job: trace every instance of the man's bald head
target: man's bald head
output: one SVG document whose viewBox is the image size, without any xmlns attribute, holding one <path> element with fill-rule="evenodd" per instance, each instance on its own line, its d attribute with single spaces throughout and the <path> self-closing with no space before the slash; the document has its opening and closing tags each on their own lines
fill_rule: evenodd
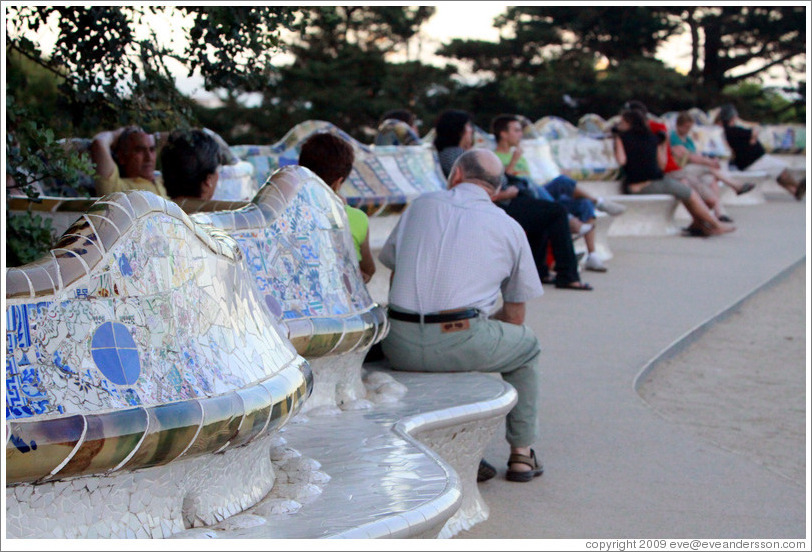
<svg viewBox="0 0 812 552">
<path fill-rule="evenodd" d="M 500 189 L 503 170 L 503 165 L 499 158 L 490 150 L 482 149 L 472 149 L 463 153 L 455 162 L 450 173 L 449 187 L 465 182 L 483 185 L 493 191 Z"/>
</svg>

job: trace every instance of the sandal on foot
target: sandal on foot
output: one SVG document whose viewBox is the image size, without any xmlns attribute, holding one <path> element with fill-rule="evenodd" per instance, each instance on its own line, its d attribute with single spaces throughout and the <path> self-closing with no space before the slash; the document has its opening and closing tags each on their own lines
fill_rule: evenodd
<svg viewBox="0 0 812 552">
<path fill-rule="evenodd" d="M 518 454 L 511 454 L 508 461 L 508 468 L 512 464 L 524 464 L 532 468 L 527 471 L 516 471 L 508 469 L 506 476 L 507 481 L 522 482 L 527 482 L 538 476 L 543 475 L 543 466 L 538 461 L 534 450 L 532 448 L 530 456 Z"/>
<path fill-rule="evenodd" d="M 690 237 L 707 237 L 704 231 L 698 228 L 694 227 L 685 227 L 681 229 L 683 236 Z"/>
<path fill-rule="evenodd" d="M 488 480 L 494 477 L 497 472 L 496 468 L 486 461 L 482 459 L 479 464 L 477 476 L 477 482 L 483 482 Z"/>
<path fill-rule="evenodd" d="M 589 284 L 585 282 L 574 281 L 569 283 L 564 284 L 560 284 L 556 283 L 555 286 L 558 289 L 573 290 L 592 291 L 594 288 Z"/>
<path fill-rule="evenodd" d="M 806 181 L 802 180 L 798 185 L 797 187 L 794 195 L 795 199 L 799 201 L 803 199 L 805 195 L 806 187 Z"/>
<path fill-rule="evenodd" d="M 751 191 L 755 188 L 755 184 L 751 183 L 747 182 L 749 183 L 744 183 L 736 193 L 738 195 L 742 195 Z"/>
</svg>

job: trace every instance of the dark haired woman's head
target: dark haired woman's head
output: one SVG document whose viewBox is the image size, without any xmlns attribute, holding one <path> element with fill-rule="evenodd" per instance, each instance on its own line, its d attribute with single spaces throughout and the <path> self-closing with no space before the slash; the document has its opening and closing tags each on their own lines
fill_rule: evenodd
<svg viewBox="0 0 812 552">
<path fill-rule="evenodd" d="M 217 170 L 219 163 L 219 146 L 213 137 L 198 129 L 180 129 L 172 132 L 160 152 L 161 169 L 166 189 L 170 198 L 188 197 L 192 198 L 211 199 L 217 183 Z"/>
<path fill-rule="evenodd" d="M 335 189 L 348 177 L 351 172 L 354 161 L 354 152 L 351 144 L 338 136 L 328 132 L 317 132 L 306 139 L 300 150 L 298 164 L 311 170 L 317 175 L 329 186 Z"/>
<path fill-rule="evenodd" d="M 645 115 L 638 109 L 625 109 L 621 112 L 620 117 L 623 124 L 619 130 L 644 134 L 650 132 Z"/>
<path fill-rule="evenodd" d="M 471 148 L 472 143 L 466 146 L 462 144 L 466 132 L 472 132 L 471 116 L 467 112 L 460 110 L 447 110 L 439 115 L 435 124 L 436 136 L 434 142 L 435 148 L 439 151 L 449 147 L 454 147 L 461 146 L 465 149 Z"/>
</svg>

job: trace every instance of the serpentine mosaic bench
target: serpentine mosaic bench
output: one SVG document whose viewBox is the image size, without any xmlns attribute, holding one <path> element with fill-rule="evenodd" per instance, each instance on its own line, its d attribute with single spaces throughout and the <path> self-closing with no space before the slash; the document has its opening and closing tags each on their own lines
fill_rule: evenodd
<svg viewBox="0 0 812 552">
<path fill-rule="evenodd" d="M 383 311 L 364 294 L 339 198 L 306 168 L 288 167 L 276 172 L 251 203 L 214 201 L 183 206 L 194 213 L 188 216 L 175 204 L 145 192 L 116 193 L 90 205 L 45 260 L 8 271 L 7 398 L 7 520 L 11 537 L 319 536 L 450 536 L 488 517 L 475 483 L 478 461 L 493 432 L 515 401 L 515 391 L 500 380 L 475 374 L 448 375 L 453 381 L 436 382 L 430 374 L 363 372 L 360 365 L 369 346 L 384 336 L 388 327 Z M 344 512 L 348 493 L 360 499 Z M 369 488 L 370 476 L 387 483 Z"/>
<path fill-rule="evenodd" d="M 287 328 L 289 338 L 299 353 L 310 361 L 315 380 L 313 394 L 304 411 L 318 407 L 333 408 L 363 408 L 365 391 L 361 379 L 361 365 L 368 349 L 387 334 L 388 322 L 384 310 L 372 300 L 361 278 L 341 199 L 310 170 L 299 166 L 286 166 L 276 171 L 249 204 L 233 210 L 200 211 L 191 215 L 192 220 L 203 225 L 215 227 L 230 234 L 239 244 L 249 269 L 266 306 Z"/>
<path fill-rule="evenodd" d="M 338 416 L 311 417 L 301 424 L 301 414 L 280 432 L 285 445 L 301 453 L 301 457 L 292 454 L 292 462 L 305 465 L 310 459 L 318 459 L 316 475 L 329 474 L 330 480 L 321 490 L 315 490 L 313 472 L 306 469 L 291 477 L 306 483 L 297 499 L 305 503 L 293 516 L 271 498 L 217 525 L 176 533 L 175 538 L 447 538 L 488 518 L 489 510 L 478 490 L 476 480 L 479 460 L 504 417 L 516 402 L 516 391 L 500 379 L 478 373 L 431 374 L 388 371 L 384 362 L 371 365 L 367 380 L 370 390 L 396 384 L 405 386 L 409 391 L 397 401 L 387 401 L 370 410 L 348 411 Z"/>
<path fill-rule="evenodd" d="M 444 189 L 446 185 L 436 152 L 429 144 L 410 146 L 371 146 L 362 144 L 334 125 L 324 121 L 306 121 L 295 126 L 278 143 L 271 145 L 233 145 L 230 150 L 241 159 L 246 160 L 255 167 L 255 177 L 258 182 L 264 182 L 277 168 L 297 164 L 301 144 L 314 132 L 330 132 L 349 142 L 354 148 L 355 162 L 351 173 L 341 190 L 341 194 L 351 206 L 364 210 L 371 218 L 399 212 L 413 199 L 422 193 Z"/>
<path fill-rule="evenodd" d="M 164 537 L 193 526 L 214 523 L 259 501 L 274 485 L 274 469 L 269 455 L 270 439 L 301 407 L 313 387 L 309 366 L 285 338 L 286 332 L 270 313 L 243 263 L 238 243 L 223 232 L 194 223 L 178 206 L 147 192 L 114 193 L 93 205 L 63 236 L 47 256 L 32 264 L 6 270 L 7 357 L 6 362 L 6 462 L 7 532 L 10 537 Z"/>
</svg>

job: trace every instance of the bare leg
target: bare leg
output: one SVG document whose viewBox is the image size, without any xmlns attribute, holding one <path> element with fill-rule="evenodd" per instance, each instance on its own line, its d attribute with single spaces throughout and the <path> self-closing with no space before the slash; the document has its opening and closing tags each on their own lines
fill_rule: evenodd
<svg viewBox="0 0 812 552">
<path fill-rule="evenodd" d="M 734 190 L 737 194 L 741 192 L 742 186 L 737 183 L 731 179 L 725 176 L 721 170 L 717 169 L 709 169 L 709 171 L 716 179 L 729 187 Z"/>
<path fill-rule="evenodd" d="M 575 199 L 587 199 L 597 205 L 598 200 L 587 192 L 576 185 L 574 189 L 573 195 Z"/>
<path fill-rule="evenodd" d="M 806 185 L 805 180 L 798 182 L 791 174 L 788 169 L 784 169 L 784 171 L 778 176 L 777 180 L 778 184 L 785 188 L 786 190 L 798 200 L 800 200 L 804 197 Z"/>
<path fill-rule="evenodd" d="M 593 226 L 584 236 L 584 238 L 588 253 L 593 253 L 595 250 L 595 219 L 591 219 L 587 222 Z"/>
<path fill-rule="evenodd" d="M 693 219 L 693 226 L 699 228 L 708 235 L 720 234 L 735 231 L 735 226 L 720 222 L 708 208 L 696 191 L 692 190 L 689 198 L 683 201 L 683 203 Z"/>
</svg>

